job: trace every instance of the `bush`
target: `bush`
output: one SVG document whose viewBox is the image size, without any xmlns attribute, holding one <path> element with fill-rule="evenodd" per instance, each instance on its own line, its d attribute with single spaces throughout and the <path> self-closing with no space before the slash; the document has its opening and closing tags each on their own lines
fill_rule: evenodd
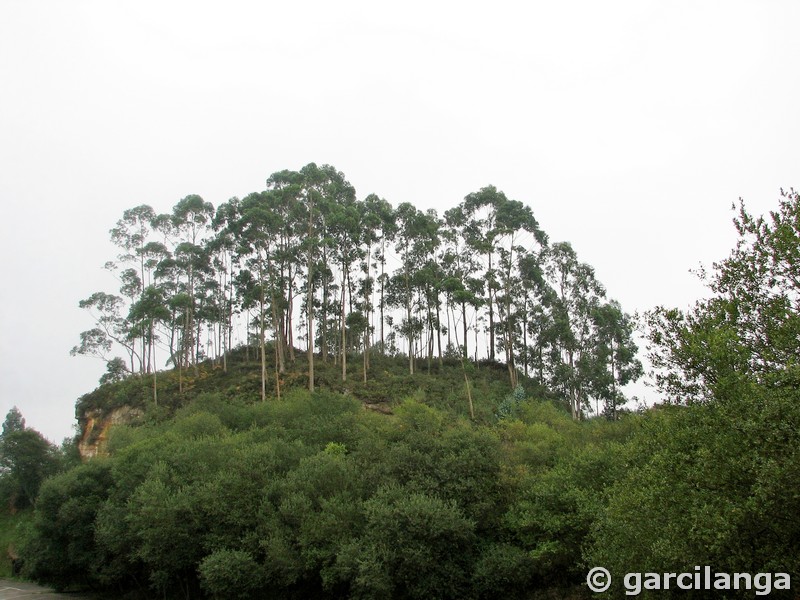
<svg viewBox="0 0 800 600">
<path fill-rule="evenodd" d="M 237 599 L 245 600 L 259 597 L 256 592 L 263 586 L 263 570 L 250 553 L 244 551 L 223 549 L 214 552 L 203 559 L 198 568 L 202 588 L 214 598 L 218 600 Z"/>
</svg>

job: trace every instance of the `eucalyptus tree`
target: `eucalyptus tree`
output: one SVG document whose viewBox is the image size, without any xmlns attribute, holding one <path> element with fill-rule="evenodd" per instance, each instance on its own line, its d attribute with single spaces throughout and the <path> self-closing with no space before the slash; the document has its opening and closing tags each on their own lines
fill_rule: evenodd
<svg viewBox="0 0 800 600">
<path fill-rule="evenodd" d="M 596 307 L 592 313 L 594 329 L 594 375 L 592 379 L 592 392 L 595 398 L 600 399 L 604 402 L 605 413 L 611 420 L 616 420 L 618 404 L 625 401 L 619 388 L 638 379 L 643 373 L 642 363 L 635 357 L 638 349 L 633 337 L 634 325 L 633 319 L 622 311 L 620 304 L 613 300 Z"/>
<path fill-rule="evenodd" d="M 218 346 L 221 350 L 223 371 L 227 373 L 227 354 L 232 344 L 234 305 L 234 282 L 236 274 L 236 241 L 231 225 L 238 215 L 240 201 L 237 197 L 233 197 L 226 202 L 219 205 L 211 222 L 215 235 L 208 245 L 212 258 L 212 263 L 217 276 L 217 298 L 216 303 L 218 310 L 217 320 L 218 330 Z"/>
<path fill-rule="evenodd" d="M 177 239 L 177 244 L 174 253 L 178 266 L 185 274 L 185 290 L 189 298 L 189 303 L 185 318 L 185 326 L 183 338 L 184 363 L 192 363 L 196 370 L 198 349 L 200 344 L 198 323 L 196 323 L 196 289 L 202 277 L 210 275 L 211 271 L 210 259 L 205 248 L 206 237 L 214 211 L 213 205 L 205 201 L 198 195 L 189 195 L 178 202 L 173 208 L 171 219 Z"/>
<path fill-rule="evenodd" d="M 106 263 L 106 268 L 111 271 L 115 271 L 121 268 L 120 279 L 122 285 L 121 292 L 133 302 L 139 298 L 145 286 L 147 254 L 145 250 L 152 232 L 155 213 L 151 206 L 144 204 L 124 211 L 122 218 L 118 220 L 115 227 L 110 230 L 111 239 L 121 250 L 116 262 L 111 261 Z M 139 355 L 143 358 L 146 353 L 145 341 L 142 337 L 140 341 Z M 144 370 L 144 363 L 141 363 L 140 370 Z"/>
<path fill-rule="evenodd" d="M 465 240 L 465 229 L 467 222 L 463 204 L 445 212 L 442 233 L 444 240 L 444 250 L 440 257 L 440 261 L 445 271 L 445 278 L 443 285 L 448 294 L 449 301 L 460 306 L 461 310 L 461 321 L 463 333 L 463 343 L 461 351 L 463 358 L 468 358 L 468 332 L 467 305 L 472 306 L 476 312 L 481 302 L 479 296 L 483 283 L 471 274 L 479 272 L 479 267 L 474 250 Z"/>
<path fill-rule="evenodd" d="M 239 217 L 232 225 L 238 241 L 237 252 L 244 267 L 237 277 L 239 292 L 245 308 L 254 303 L 258 306 L 259 341 L 261 365 L 261 399 L 266 400 L 266 346 L 267 306 L 271 307 L 271 319 L 275 334 L 276 376 L 279 385 L 279 374 L 285 370 L 283 362 L 280 324 L 277 317 L 276 286 L 276 276 L 273 263 L 276 243 L 280 224 L 277 214 L 271 208 L 267 192 L 249 194 L 241 201 Z"/>
<path fill-rule="evenodd" d="M 321 228 L 319 204 L 324 176 L 314 163 L 310 163 L 300 170 L 301 184 L 301 189 L 298 197 L 301 209 L 305 214 L 301 215 L 301 219 L 306 225 L 300 247 L 300 254 L 305 255 L 306 269 L 306 301 L 305 305 L 308 373 L 308 388 L 312 393 L 315 389 L 314 343 L 315 339 L 314 320 L 315 294 L 317 274 L 314 268 L 316 253 L 320 244 L 320 238 L 319 233 Z"/>
<path fill-rule="evenodd" d="M 522 347 L 525 377 L 529 376 L 529 369 L 533 369 L 536 378 L 541 385 L 547 384 L 545 374 L 549 369 L 547 349 L 555 346 L 554 337 L 555 333 L 553 311 L 557 296 L 545 277 L 544 266 L 541 256 L 530 253 L 519 257 L 518 266 L 522 286 L 524 323 Z"/>
<path fill-rule="evenodd" d="M 279 293 L 278 316 L 282 333 L 281 340 L 284 346 L 282 351 L 292 363 L 295 359 L 293 338 L 294 330 L 293 318 L 295 298 L 297 294 L 298 279 L 302 274 L 304 254 L 303 237 L 308 233 L 307 208 L 304 202 L 307 191 L 303 175 L 296 171 L 284 170 L 272 174 L 267 180 L 271 208 L 276 214 L 280 223 L 275 254 Z"/>
<path fill-rule="evenodd" d="M 573 419 L 580 419 L 584 408 L 588 401 L 590 391 L 592 339 L 593 329 L 592 315 L 605 295 L 604 289 L 596 279 L 592 267 L 578 261 L 577 255 L 569 243 L 561 242 L 551 246 L 546 253 L 545 271 L 555 291 L 552 301 L 553 331 L 551 357 L 555 364 L 551 367 L 553 375 L 552 384 L 563 392 L 569 403 Z"/>
<path fill-rule="evenodd" d="M 502 295 L 498 302 L 500 314 L 500 323 L 503 327 L 503 345 L 512 388 L 516 388 L 519 383 L 515 357 L 515 347 L 519 345 L 518 339 L 525 328 L 523 324 L 527 321 L 527 305 L 521 278 L 521 262 L 529 270 L 536 267 L 547 244 L 547 237 L 540 228 L 529 207 L 516 200 L 509 200 L 501 193 L 497 196 L 494 208 L 495 216 L 494 221 L 495 229 L 491 237 L 496 245 L 499 258 L 498 280 L 499 290 Z"/>
<path fill-rule="evenodd" d="M 333 261 L 338 264 L 341 279 L 340 332 L 340 350 L 342 374 L 342 381 L 346 381 L 347 353 L 348 348 L 347 329 L 348 306 L 352 308 L 353 296 L 352 268 L 365 255 L 361 240 L 362 224 L 361 219 L 363 211 L 360 209 L 353 186 L 345 179 L 343 174 L 329 168 L 326 186 L 326 230 Z"/>
<path fill-rule="evenodd" d="M 401 266 L 396 270 L 391 283 L 391 303 L 405 309 L 405 317 L 401 322 L 399 332 L 406 337 L 408 343 L 409 371 L 413 374 L 415 370 L 415 350 L 417 338 L 424 330 L 424 324 L 418 315 L 419 309 L 427 307 L 425 267 L 435 256 L 435 252 L 439 245 L 439 222 L 434 210 L 424 213 L 409 203 L 401 203 L 395 212 L 397 228 L 395 248 L 400 256 Z"/>
<path fill-rule="evenodd" d="M 156 216 L 152 207 L 144 204 L 124 211 L 121 219 L 117 221 L 116 226 L 110 230 L 111 240 L 124 251 L 118 257 L 120 264 L 134 264 L 138 266 L 139 281 L 145 282 L 146 278 L 145 274 L 147 255 L 145 249 L 148 244 L 150 235 L 153 231 L 153 223 Z"/>
<path fill-rule="evenodd" d="M 130 306 L 128 320 L 142 330 L 137 334 L 145 340 L 148 351 L 146 358 L 147 366 L 146 370 L 153 373 L 153 403 L 158 404 L 157 379 L 157 366 L 155 362 L 155 343 L 157 339 L 156 327 L 160 323 L 168 321 L 172 315 L 166 305 L 162 289 L 150 284 L 145 288 L 140 298 Z"/>
<path fill-rule="evenodd" d="M 466 196 L 459 207 L 462 213 L 462 234 L 467 245 L 479 256 L 484 258 L 484 274 L 485 286 L 483 292 L 483 299 L 488 311 L 489 324 L 488 328 L 489 340 L 488 360 L 495 360 L 496 335 L 495 318 L 495 297 L 499 287 L 496 268 L 496 255 L 497 249 L 495 241 L 498 231 L 496 226 L 498 206 L 507 200 L 504 194 L 500 192 L 493 186 L 488 186 Z"/>
<path fill-rule="evenodd" d="M 125 302 L 121 297 L 103 292 L 96 292 L 89 297 L 79 302 L 79 307 L 88 310 L 94 320 L 95 327 L 80 333 L 80 344 L 72 348 L 71 355 L 80 355 L 93 356 L 107 363 L 114 359 L 108 354 L 112 351 L 113 343 L 117 343 L 127 351 L 130 368 L 130 373 L 136 370 L 135 364 L 137 360 L 141 363 L 142 359 L 129 335 L 129 324 L 121 314 Z"/>
<path fill-rule="evenodd" d="M 376 276 L 379 284 L 379 295 L 378 306 L 380 322 L 379 326 L 380 338 L 380 353 L 385 354 L 386 344 L 384 327 L 386 323 L 386 306 L 385 295 L 389 277 L 386 270 L 388 245 L 394 240 L 397 230 L 394 209 L 388 201 L 372 194 L 365 199 L 366 209 L 378 219 L 376 233 L 378 245 L 375 256 L 377 262 L 375 266 L 379 265 L 380 273 Z"/>
<path fill-rule="evenodd" d="M 375 278 L 371 276 L 373 249 L 378 253 L 382 269 L 385 262 L 383 246 L 385 242 L 387 213 L 392 209 L 387 202 L 374 194 L 370 194 L 358 205 L 361 212 L 361 242 L 365 247 L 366 252 L 362 254 L 361 269 L 363 274 L 360 291 L 361 299 L 360 313 L 363 317 L 361 325 L 363 336 L 362 346 L 363 362 L 363 381 L 366 382 L 369 365 L 371 331 L 375 327 L 370 325 L 369 316 L 373 314 L 373 299 Z M 381 244 L 376 248 L 377 243 Z"/>
<path fill-rule="evenodd" d="M 494 361 L 497 342 L 496 337 L 499 329 L 512 387 L 516 387 L 515 349 L 520 332 L 519 321 L 525 316 L 513 305 L 521 299 L 517 265 L 518 258 L 525 252 L 538 257 L 547 243 L 547 237 L 540 228 L 529 207 L 516 200 L 510 200 L 493 186 L 488 186 L 466 196 L 458 211 L 451 213 L 451 221 L 461 227 L 462 235 L 467 245 L 485 260 L 485 280 L 484 301 L 488 309 L 489 359 Z M 526 237 L 530 237 L 527 247 L 521 245 Z"/>
<path fill-rule="evenodd" d="M 415 239 L 414 223 L 418 216 L 419 210 L 408 202 L 403 202 L 397 208 L 395 214 L 398 227 L 395 249 L 401 257 L 401 267 L 392 279 L 390 292 L 392 297 L 391 304 L 405 307 L 406 315 L 398 331 L 406 336 L 408 345 L 409 373 L 414 374 L 414 330 L 412 318 L 412 304 L 413 300 L 411 278 L 416 266 L 413 244 Z"/>
</svg>

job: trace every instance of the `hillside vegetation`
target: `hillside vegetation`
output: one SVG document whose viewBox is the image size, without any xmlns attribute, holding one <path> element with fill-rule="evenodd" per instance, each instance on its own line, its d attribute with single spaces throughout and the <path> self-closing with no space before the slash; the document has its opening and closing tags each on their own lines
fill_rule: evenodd
<svg viewBox="0 0 800 600">
<path fill-rule="evenodd" d="M 283 398 L 260 402 L 256 377 L 252 398 L 224 391 L 247 384 L 249 369 L 213 370 L 183 388 L 191 400 L 179 403 L 165 399 L 135 425 L 114 427 L 107 443 L 108 457 L 90 461 L 46 482 L 39 495 L 34 533 L 25 551 L 25 573 L 59 588 L 84 587 L 135 591 L 145 597 L 152 590 L 180 597 L 373 598 L 529 596 L 536 589 L 570 588 L 580 580 L 580 549 L 606 482 L 613 479 L 617 450 L 640 425 L 635 415 L 619 421 L 574 422 L 565 403 L 529 397 L 521 387 L 510 394 L 503 365 L 477 367 L 472 374 L 479 425 L 469 419 L 459 362 L 428 374 L 404 375 L 402 359 L 384 359 L 385 375 L 372 385 L 372 393 L 401 394 L 387 405 L 393 415 L 366 409 L 353 392 L 287 386 Z M 136 388 L 130 380 L 101 387 L 93 395 L 115 398 Z M 537 508 L 538 515 L 529 514 L 531 498 L 548 495 L 554 504 Z M 560 494 L 582 493 L 585 502 L 561 505 Z M 569 482 L 556 473 L 571 470 Z M 168 416 L 172 404 L 184 404 Z"/>
<path fill-rule="evenodd" d="M 634 412 L 621 408 L 622 356 L 635 371 L 634 347 L 614 336 L 601 337 L 604 310 L 559 314 L 558 294 L 542 313 L 560 333 L 528 354 L 506 346 L 505 362 L 477 359 L 458 344 L 445 344 L 439 358 L 435 333 L 413 330 L 404 352 L 354 335 L 345 315 L 335 336 L 319 338 L 304 354 L 292 345 L 277 310 L 261 311 L 252 345 L 202 358 L 186 303 L 177 321 L 159 320 L 160 335 L 175 333 L 172 370 L 158 371 L 145 359 L 137 369 L 117 370 L 113 359 L 102 386 L 78 400 L 78 419 L 107 415 L 121 407 L 136 408 L 136 420 L 111 427 L 101 456 L 76 465 L 73 447 L 52 448 L 12 410 L 2 428 L 0 490 L 10 509 L 32 506 L 31 523 L 14 534 L 23 575 L 61 589 L 93 589 L 117 598 L 541 599 L 591 596 L 585 576 L 592 567 L 607 567 L 613 580 L 604 596 L 623 599 L 633 593 L 626 574 L 684 573 L 749 574 L 750 584 L 734 589 L 724 575 L 713 576 L 708 590 L 657 589 L 653 583 L 636 590 L 643 597 L 796 597 L 789 583 L 800 575 L 800 287 L 800 195 L 788 191 L 770 216 L 754 218 L 741 203 L 734 221 L 740 238 L 736 248 L 705 276 L 711 295 L 685 312 L 661 306 L 645 315 L 645 335 L 664 405 Z M 125 332 L 135 360 L 155 353 L 156 321 L 106 321 Z M 529 316 L 510 319 L 507 311 L 493 330 L 508 341 L 527 331 Z M 491 284 L 480 313 L 499 300 Z M 517 357 L 541 356 L 541 364 L 514 365 Z M 434 317 L 437 300 L 412 309 Z M 578 321 L 585 337 L 570 337 Z M 266 340 L 267 313 L 274 335 Z"/>
</svg>

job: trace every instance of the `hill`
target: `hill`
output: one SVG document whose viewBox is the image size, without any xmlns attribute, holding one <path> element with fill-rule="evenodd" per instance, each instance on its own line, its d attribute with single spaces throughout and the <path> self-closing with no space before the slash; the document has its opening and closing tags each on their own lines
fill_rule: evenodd
<svg viewBox="0 0 800 600">
<path fill-rule="evenodd" d="M 149 396 L 152 374 L 107 384 L 80 399 L 80 415 L 107 415 L 127 409 L 137 420 L 104 427 L 102 453 L 45 481 L 19 546 L 23 575 L 61 589 L 93 589 L 117 598 L 410 598 L 588 598 L 583 582 L 589 566 L 609 564 L 617 582 L 611 597 L 626 597 L 621 575 L 628 569 L 649 573 L 665 567 L 692 572 L 693 564 L 719 564 L 718 570 L 797 574 L 797 524 L 784 516 L 796 506 L 800 405 L 791 389 L 757 391 L 720 403 L 668 407 L 612 419 L 573 420 L 565 400 L 549 399 L 508 387 L 505 369 L 497 364 L 477 365 L 469 372 L 476 418 L 470 419 L 459 361 L 408 376 L 403 357 L 375 361 L 376 381 L 319 386 L 313 394 L 303 387 L 303 371 L 287 373 L 280 398 L 260 399 L 258 366 L 251 361 L 228 361 L 228 372 L 208 362 L 176 384 L 174 374 L 157 374 L 164 387 L 157 406 Z M 786 597 L 785 579 L 776 576 L 773 596 Z"/>
<path fill-rule="evenodd" d="M 342 381 L 341 366 L 332 360 L 324 363 L 318 360 L 315 369 L 316 389 L 347 395 L 361 402 L 365 409 L 388 414 L 403 400 L 412 397 L 455 417 L 470 418 L 476 423 L 487 424 L 494 422 L 503 400 L 511 393 L 506 365 L 486 360 L 476 364 L 456 358 L 433 359 L 418 372 L 409 375 L 406 357 L 382 356 L 376 353 L 371 356 L 368 380 L 364 382 L 362 368 L 357 362 L 349 366 L 346 380 Z M 150 423 L 166 419 L 201 396 L 211 394 L 222 400 L 243 404 L 260 402 L 261 371 L 257 349 L 241 347 L 231 352 L 225 362 L 210 360 L 200 363 L 196 369 L 179 375 L 175 370 L 158 372 L 155 376 L 159 391 L 158 403 L 153 402 L 154 375 L 134 375 L 119 381 L 105 384 L 79 398 L 76 404 L 76 418 L 80 426 L 79 448 L 83 457 L 95 456 L 100 450 L 112 425 Z M 278 388 L 283 395 L 306 387 L 308 379 L 305 354 L 297 351 L 297 358 L 279 378 L 275 372 L 267 374 L 269 395 L 266 402 L 276 401 Z M 529 377 L 520 375 L 520 386 L 538 398 L 550 399 L 568 411 L 567 403 Z"/>
<path fill-rule="evenodd" d="M 601 470 L 611 457 L 604 447 L 627 438 L 636 422 L 574 422 L 565 403 L 526 393 L 521 385 L 512 394 L 505 365 L 486 363 L 467 368 L 475 419 L 471 418 L 460 359 L 431 362 L 430 369 L 409 375 L 404 357 L 373 357 L 374 380 L 341 382 L 339 365 L 317 365 L 318 390 L 307 392 L 301 361 L 281 379 L 281 396 L 260 400 L 260 368 L 243 347 L 229 358 L 227 371 L 212 362 L 199 364 L 197 374 L 185 374 L 179 390 L 176 373 L 159 372 L 159 405 L 151 399 L 152 374 L 103 385 L 78 400 L 78 415 L 86 427 L 82 445 L 101 449 L 95 457 L 45 483 L 39 496 L 33 533 L 23 552 L 26 575 L 62 589 L 116 589 L 145 597 L 152 593 L 194 597 L 475 597 L 493 597 L 501 587 L 509 597 L 529 598 L 537 589 L 574 586 L 576 564 L 563 571 L 579 548 L 572 542 L 535 560 L 515 541 L 518 524 L 510 511 L 521 498 L 518 493 L 569 456 L 579 456 Z M 604 480 L 582 482 L 593 495 Z M 129 416 L 112 424 L 114 413 Z"/>
</svg>

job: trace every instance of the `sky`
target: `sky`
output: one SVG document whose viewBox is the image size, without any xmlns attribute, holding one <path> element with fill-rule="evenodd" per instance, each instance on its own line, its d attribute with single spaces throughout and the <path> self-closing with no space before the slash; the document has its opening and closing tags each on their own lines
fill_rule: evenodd
<svg viewBox="0 0 800 600">
<path fill-rule="evenodd" d="M 488 184 L 529 205 L 552 241 L 569 241 L 628 313 L 661 305 L 687 307 L 705 292 L 690 270 L 725 257 L 735 241 L 731 205 L 741 197 L 754 214 L 775 209 L 781 188 L 800 187 L 800 35 L 800 3 L 789 1 L 690 1 L 370 2 L 36 1 L 0 0 L 0 355 L 0 418 L 17 405 L 30 425 L 55 442 L 73 434 L 75 399 L 94 388 L 105 367 L 99 360 L 68 355 L 80 332 L 93 326 L 77 302 L 98 290 L 116 292 L 114 280 L 101 267 L 117 255 L 108 234 L 125 209 L 146 203 L 163 213 L 191 193 L 215 204 L 262 189 L 269 174 L 315 162 L 342 170 L 362 198 L 373 192 L 395 205 L 406 201 L 442 212 Z"/>
</svg>

